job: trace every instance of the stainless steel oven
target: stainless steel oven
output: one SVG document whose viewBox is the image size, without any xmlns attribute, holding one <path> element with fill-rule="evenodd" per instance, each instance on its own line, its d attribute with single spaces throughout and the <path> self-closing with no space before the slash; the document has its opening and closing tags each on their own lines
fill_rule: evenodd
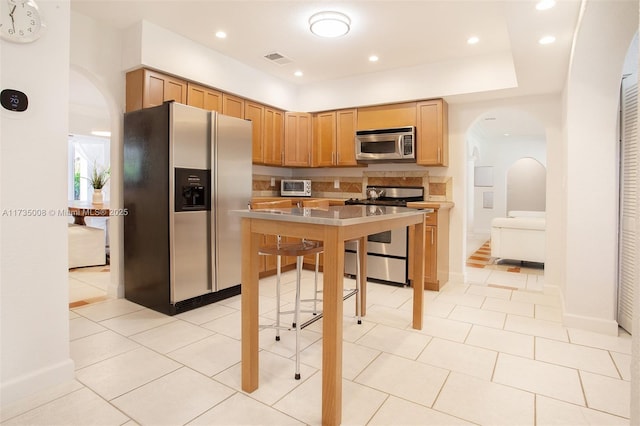
<svg viewBox="0 0 640 426">
<path fill-rule="evenodd" d="M 403 227 L 367 236 L 367 279 L 399 285 L 408 285 L 408 227 Z M 369 209 L 377 209 L 383 206 L 393 206 L 406 207 L 407 201 L 424 201 L 424 187 L 394 187 L 368 186 L 366 192 L 368 199 L 348 199 L 344 204 L 361 205 L 367 205 Z M 345 274 L 355 275 L 356 265 L 355 243 L 347 243 L 345 247 Z"/>
<path fill-rule="evenodd" d="M 407 227 L 403 227 L 367 236 L 367 278 L 404 285 L 408 283 L 407 266 L 408 253 L 407 246 Z M 355 245 L 354 241 L 346 244 L 345 249 L 345 273 L 355 276 L 356 270 L 355 259 L 356 261 Z"/>
</svg>

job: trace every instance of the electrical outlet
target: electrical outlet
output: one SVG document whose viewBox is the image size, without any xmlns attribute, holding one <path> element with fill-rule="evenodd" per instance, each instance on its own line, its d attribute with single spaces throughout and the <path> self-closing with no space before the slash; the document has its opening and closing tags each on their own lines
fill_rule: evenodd
<svg viewBox="0 0 640 426">
<path fill-rule="evenodd" d="M 334 189 L 339 189 L 340 187 L 340 180 L 338 179 L 334 179 Z"/>
<path fill-rule="evenodd" d="M 271 187 L 275 187 L 275 178 L 273 177 L 271 177 L 270 184 Z"/>
</svg>

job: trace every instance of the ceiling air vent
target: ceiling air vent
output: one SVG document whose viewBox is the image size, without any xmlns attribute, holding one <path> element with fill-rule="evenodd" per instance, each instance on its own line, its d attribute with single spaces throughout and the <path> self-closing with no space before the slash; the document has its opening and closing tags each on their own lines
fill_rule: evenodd
<svg viewBox="0 0 640 426">
<path fill-rule="evenodd" d="M 268 60 L 274 62 L 280 65 L 284 65 L 292 62 L 292 60 L 277 52 L 273 52 L 263 56 Z"/>
</svg>

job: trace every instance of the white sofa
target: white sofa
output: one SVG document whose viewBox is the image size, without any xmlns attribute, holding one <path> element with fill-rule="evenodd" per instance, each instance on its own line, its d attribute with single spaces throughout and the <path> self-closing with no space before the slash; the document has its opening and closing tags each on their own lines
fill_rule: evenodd
<svg viewBox="0 0 640 426">
<path fill-rule="evenodd" d="M 69 223 L 68 226 L 68 254 L 69 268 L 73 268 L 89 266 L 106 265 L 105 231 L 103 229 Z"/>
<path fill-rule="evenodd" d="M 491 235 L 491 256 L 502 259 L 508 259 L 524 261 L 545 263 L 545 229 L 546 223 L 545 216 L 545 212 L 521 211 L 510 211 L 507 218 L 495 218 L 492 220 Z"/>
</svg>

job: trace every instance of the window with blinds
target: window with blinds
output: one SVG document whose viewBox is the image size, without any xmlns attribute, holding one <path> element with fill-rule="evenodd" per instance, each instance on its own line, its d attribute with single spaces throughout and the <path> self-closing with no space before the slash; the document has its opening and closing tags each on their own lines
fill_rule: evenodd
<svg viewBox="0 0 640 426">
<path fill-rule="evenodd" d="M 624 78 L 622 82 L 621 126 L 620 169 L 620 210 L 619 233 L 619 265 L 618 288 L 618 324 L 629 332 L 632 333 L 633 302 L 634 284 L 639 273 L 638 266 L 640 259 L 637 246 L 638 228 L 636 221 L 638 205 L 639 168 L 638 129 L 638 77 L 636 73 Z"/>
</svg>

